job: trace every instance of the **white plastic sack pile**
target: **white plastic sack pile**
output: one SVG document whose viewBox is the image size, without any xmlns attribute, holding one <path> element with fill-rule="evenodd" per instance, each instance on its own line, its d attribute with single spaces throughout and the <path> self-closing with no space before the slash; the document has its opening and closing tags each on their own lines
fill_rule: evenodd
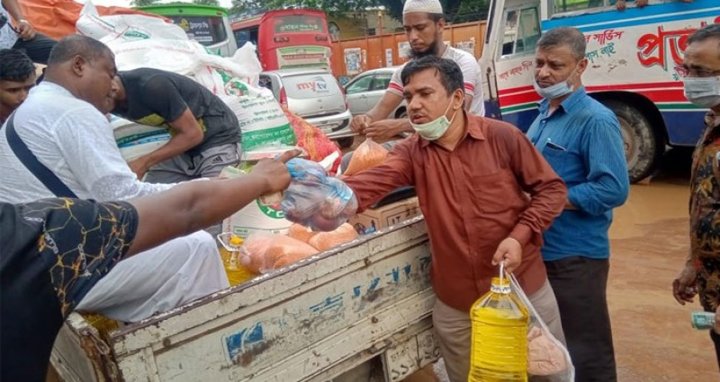
<svg viewBox="0 0 720 382">
<path fill-rule="evenodd" d="M 267 89 L 250 86 L 236 80 L 231 86 L 232 89 L 241 92 L 237 95 L 223 96 L 223 100 L 237 116 L 242 132 L 242 144 L 243 150 L 246 158 L 254 151 L 273 148 L 279 146 L 295 146 L 297 142 L 297 137 L 286 116 L 271 92 Z"/>
<path fill-rule="evenodd" d="M 128 162 L 150 153 L 165 145 L 170 140 L 171 136 L 165 128 L 149 126 L 136 123 L 121 118 L 113 117 L 111 124 L 116 142 L 120 150 L 122 157 Z"/>
<path fill-rule="evenodd" d="M 223 99 L 235 113 L 238 118 L 243 134 L 243 151 L 248 153 L 264 146 L 293 146 L 297 144 L 296 136 L 286 116 L 271 91 L 258 86 L 258 82 L 261 65 L 256 55 L 254 45 L 248 43 L 240 49 L 230 58 L 221 57 L 208 53 L 206 49 L 195 41 L 179 40 L 150 39 L 125 42 L 112 42 L 108 44 L 115 54 L 116 64 L 119 70 L 130 70 L 142 67 L 149 67 L 169 71 L 190 77 Z"/>
<path fill-rule="evenodd" d="M 162 19 L 143 15 L 118 15 L 100 16 L 95 6 L 94 6 L 90 0 L 86 1 L 80 14 L 80 17 L 76 23 L 76 29 L 78 33 L 107 43 L 111 41 L 129 41 L 151 39 L 155 39 L 188 40 L 187 35 L 183 29 L 176 25 L 169 23 Z"/>
</svg>

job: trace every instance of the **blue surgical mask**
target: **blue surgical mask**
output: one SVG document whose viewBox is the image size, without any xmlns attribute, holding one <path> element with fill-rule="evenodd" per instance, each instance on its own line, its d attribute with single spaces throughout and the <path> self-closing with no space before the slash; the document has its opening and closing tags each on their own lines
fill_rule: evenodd
<svg viewBox="0 0 720 382">
<path fill-rule="evenodd" d="M 562 97 L 573 92 L 574 88 L 568 84 L 567 80 L 558 83 L 548 87 L 542 88 L 535 79 L 533 84 L 536 91 L 540 96 L 546 99 L 550 100 Z"/>
<path fill-rule="evenodd" d="M 713 108 L 716 106 L 720 105 L 720 77 L 709 77 L 703 78 L 691 77 L 683 78 L 685 97 L 694 104 L 704 108 Z"/>
<path fill-rule="evenodd" d="M 536 78 L 533 83 L 536 92 L 543 98 L 550 100 L 555 99 L 562 97 L 571 93 L 575 90 L 573 86 L 568 83 L 568 81 L 576 72 L 577 68 L 570 75 L 567 79 L 551 86 L 543 88 L 538 84 Z"/>
<path fill-rule="evenodd" d="M 418 134 L 422 138 L 429 141 L 434 141 L 442 137 L 446 132 L 457 114 L 457 109 L 450 121 L 446 116 L 446 114 L 452 104 L 452 99 L 442 116 L 430 122 L 423 124 L 415 124 L 411 122 L 412 127 Z"/>
</svg>

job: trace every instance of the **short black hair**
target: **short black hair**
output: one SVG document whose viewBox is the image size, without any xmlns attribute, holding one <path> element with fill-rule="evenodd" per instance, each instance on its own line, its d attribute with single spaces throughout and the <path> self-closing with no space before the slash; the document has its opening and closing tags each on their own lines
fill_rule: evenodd
<svg viewBox="0 0 720 382">
<path fill-rule="evenodd" d="M 106 45 L 99 41 L 86 36 L 78 35 L 71 35 L 60 40 L 52 49 L 48 61 L 48 66 L 60 64 L 67 62 L 76 56 L 81 56 L 87 60 L 92 61 L 104 56 L 111 56 L 112 52 Z"/>
<path fill-rule="evenodd" d="M 687 41 L 687 45 L 697 42 L 702 42 L 709 39 L 717 39 L 720 44 L 720 24 L 712 24 L 702 28 L 698 30 L 689 37 Z"/>
<path fill-rule="evenodd" d="M 446 19 L 444 15 L 445 14 L 439 13 L 441 14 L 432 13 L 428 13 L 428 17 L 435 23 L 437 23 L 441 20 Z"/>
<path fill-rule="evenodd" d="M 403 86 L 407 86 L 411 76 L 428 69 L 433 69 L 440 75 L 440 81 L 444 86 L 448 95 L 450 95 L 458 89 L 464 90 L 463 74 L 458 64 L 451 60 L 440 58 L 434 55 L 429 55 L 418 59 L 409 61 L 402 70 L 401 75 Z"/>
<path fill-rule="evenodd" d="M 559 27 L 551 29 L 542 35 L 537 44 L 538 49 L 544 49 L 556 48 L 562 46 L 568 46 L 571 50 L 574 57 L 579 61 L 585 58 L 587 41 L 582 32 L 575 28 L 571 27 Z"/>
<path fill-rule="evenodd" d="M 22 51 L 14 49 L 2 49 L 0 52 L 0 80 L 5 81 L 24 82 L 33 75 L 36 71 L 34 64 L 30 58 Z"/>
</svg>

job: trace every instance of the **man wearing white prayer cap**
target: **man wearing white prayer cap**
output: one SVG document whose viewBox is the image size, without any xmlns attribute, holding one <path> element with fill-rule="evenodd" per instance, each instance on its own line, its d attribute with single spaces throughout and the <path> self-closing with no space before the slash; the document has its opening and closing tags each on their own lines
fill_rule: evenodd
<svg viewBox="0 0 720 382">
<path fill-rule="evenodd" d="M 441 3 L 437 0 L 406 0 L 403 9 L 403 24 L 410 47 L 411 59 L 416 59 L 423 56 L 432 55 L 455 61 L 461 69 L 464 78 L 465 102 L 465 109 L 471 114 L 484 117 L 485 111 L 482 90 L 481 70 L 477 60 L 472 54 L 452 47 L 443 42 L 443 33 L 446 23 Z M 389 115 L 402 103 L 404 90 L 400 76 L 404 65 L 395 71 L 385 95 L 370 111 L 365 114 L 355 116 L 351 124 L 353 130 L 376 141 L 385 142 L 403 135 L 414 132 L 407 118 L 393 119 L 396 115 Z"/>
</svg>

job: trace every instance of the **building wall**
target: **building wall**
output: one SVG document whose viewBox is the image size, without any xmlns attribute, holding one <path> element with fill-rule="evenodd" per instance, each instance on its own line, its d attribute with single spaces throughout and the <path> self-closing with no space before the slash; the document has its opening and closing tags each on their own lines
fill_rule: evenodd
<svg viewBox="0 0 720 382">
<path fill-rule="evenodd" d="M 382 17 L 383 31 L 384 34 L 393 33 L 402 28 L 402 23 L 389 16 L 386 11 L 368 11 L 366 12 L 350 12 L 340 17 L 334 16 L 328 16 L 328 24 L 335 23 L 340 30 L 339 40 L 345 40 L 349 39 L 362 38 L 366 37 L 367 32 L 371 30 L 375 34 L 379 34 L 379 28 L 380 20 Z"/>
</svg>

